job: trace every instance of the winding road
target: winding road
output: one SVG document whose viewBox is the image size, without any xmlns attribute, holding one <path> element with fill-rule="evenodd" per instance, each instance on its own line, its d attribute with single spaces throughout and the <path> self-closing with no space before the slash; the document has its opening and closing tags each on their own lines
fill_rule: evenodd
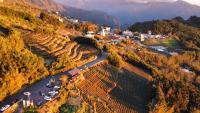
<svg viewBox="0 0 200 113">
<path fill-rule="evenodd" d="M 32 86 L 29 86 L 15 94 L 10 96 L 4 100 L 5 101 L 0 102 L 0 106 L 10 105 L 17 100 L 25 99 L 26 101 L 27 97 L 27 96 L 24 95 L 24 92 L 29 92 L 31 93 L 30 97 L 32 101 L 33 99 L 34 104 L 37 104 L 39 102 L 42 104 L 46 103 L 48 101 L 46 100 L 41 96 L 40 92 L 47 94 L 48 94 L 48 92 L 52 89 L 47 87 L 46 88 L 46 84 L 52 79 L 55 79 L 55 81 L 59 81 L 59 79 L 62 75 L 66 75 L 68 72 L 67 70 L 66 72 L 60 73 L 53 76 L 50 76 L 36 83 L 31 85 Z M 85 67 L 91 67 L 101 62 L 106 59 L 107 56 L 105 52 L 101 52 L 103 53 L 101 55 L 97 57 L 97 59 L 93 61 L 83 65 L 79 67 L 76 68 L 83 70 L 84 70 Z M 20 112 L 19 111 L 23 106 L 22 101 L 21 103 L 20 101 L 19 106 L 16 112 L 16 113 Z M 0 112 L 1 113 L 1 110 Z"/>
</svg>

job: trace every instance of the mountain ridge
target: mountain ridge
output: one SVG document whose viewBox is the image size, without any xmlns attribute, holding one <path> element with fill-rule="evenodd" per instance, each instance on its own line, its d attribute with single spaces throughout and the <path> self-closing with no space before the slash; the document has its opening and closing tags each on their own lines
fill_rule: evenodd
<svg viewBox="0 0 200 113">
<path fill-rule="evenodd" d="M 55 11 L 58 11 L 65 16 L 69 16 L 70 17 L 79 19 L 85 21 L 90 21 L 96 23 L 96 24 L 107 25 L 114 27 L 114 26 L 118 26 L 120 22 L 119 21 L 117 18 L 102 11 L 91 11 L 77 8 L 73 7 L 72 7 L 58 3 L 54 0 L 6 0 L 8 1 L 12 1 L 26 3 L 36 6 L 43 9 Z"/>
<path fill-rule="evenodd" d="M 195 16 L 200 16 L 200 6 L 191 4 L 187 2 L 182 0 L 178 0 L 174 2 L 169 2 L 163 1 L 157 2 L 159 1 L 143 2 L 121 2 L 123 1 L 119 2 L 121 0 L 116 1 L 112 0 L 113 1 L 108 3 L 110 4 L 108 4 L 101 2 L 101 4 L 94 2 L 90 3 L 92 2 L 87 1 L 80 6 L 78 6 L 84 8 L 82 9 L 87 9 L 89 8 L 93 10 L 94 9 L 100 10 L 105 12 L 118 18 L 123 25 L 123 26 L 127 26 L 126 27 L 136 22 L 148 21 L 152 20 L 161 19 L 168 19 L 173 18 L 177 16 L 180 16 L 186 19 L 192 16 L 197 15 Z M 57 0 L 58 1 L 63 4 L 68 3 L 67 0 Z M 111 7 L 110 6 L 111 3 L 116 4 Z M 75 6 L 77 4 L 71 4 L 71 5 Z"/>
<path fill-rule="evenodd" d="M 122 13 L 122 15 L 120 15 L 114 14 L 114 16 L 122 17 L 119 19 L 125 23 L 131 24 L 132 23 L 146 21 L 158 19 L 169 19 L 178 16 L 180 16 L 186 19 L 186 18 L 190 18 L 188 17 L 195 15 L 199 16 L 200 14 L 200 7 L 195 5 L 192 5 L 184 1 L 180 0 L 172 3 L 155 2 L 152 2 L 145 4 L 140 5 L 140 7 L 137 7 L 136 5 L 132 5 L 132 7 L 136 7 L 136 9 L 132 8 L 128 11 L 122 11 L 127 13 Z M 125 16 L 126 15 L 127 15 L 126 18 L 121 18 Z"/>
</svg>

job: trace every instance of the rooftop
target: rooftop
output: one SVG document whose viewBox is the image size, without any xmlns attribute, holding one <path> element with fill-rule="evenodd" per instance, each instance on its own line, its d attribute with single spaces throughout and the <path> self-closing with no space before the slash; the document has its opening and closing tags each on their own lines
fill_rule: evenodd
<svg viewBox="0 0 200 113">
<path fill-rule="evenodd" d="M 72 70 L 67 73 L 72 77 L 78 74 L 80 74 L 81 70 L 77 68 L 76 68 Z"/>
</svg>

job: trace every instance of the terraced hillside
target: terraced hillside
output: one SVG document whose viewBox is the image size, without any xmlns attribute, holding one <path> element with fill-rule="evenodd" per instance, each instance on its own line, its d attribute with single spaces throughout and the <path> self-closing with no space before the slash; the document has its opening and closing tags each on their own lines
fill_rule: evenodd
<svg viewBox="0 0 200 113">
<path fill-rule="evenodd" d="M 71 60 L 81 63 L 78 65 L 80 65 L 92 59 L 96 58 L 95 55 L 96 49 L 93 48 L 85 45 L 81 45 L 75 42 L 70 40 L 68 37 L 64 37 L 59 35 L 53 35 L 35 34 L 28 34 L 24 36 L 25 43 L 26 42 L 31 50 L 37 54 L 42 56 L 46 59 L 52 59 L 50 60 L 56 59 L 60 57 L 64 54 L 66 54 Z"/>
<path fill-rule="evenodd" d="M 102 64 L 93 68 L 89 71 L 85 73 L 84 74 L 86 80 L 82 81 L 78 86 L 81 91 L 83 94 L 93 96 L 97 98 L 106 103 L 103 107 L 101 103 L 100 105 L 98 100 L 96 106 L 97 113 L 104 113 L 108 112 L 108 113 L 112 112 L 121 113 L 133 113 L 137 112 L 144 113 L 148 112 L 148 107 L 147 105 L 150 100 L 150 93 L 151 89 L 146 79 L 142 78 L 139 76 L 131 73 L 125 69 L 120 70 L 120 71 L 113 67 L 109 65 Z"/>
</svg>

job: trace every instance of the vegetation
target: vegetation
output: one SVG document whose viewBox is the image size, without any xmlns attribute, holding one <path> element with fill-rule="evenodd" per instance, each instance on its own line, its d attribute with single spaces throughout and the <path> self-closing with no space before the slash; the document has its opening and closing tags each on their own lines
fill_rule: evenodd
<svg viewBox="0 0 200 113">
<path fill-rule="evenodd" d="M 31 49 L 33 52 L 45 58 L 46 63 L 48 66 L 51 72 L 51 74 L 57 73 L 63 71 L 74 68 L 76 66 L 80 66 L 95 59 L 96 57 L 97 50 L 92 46 L 85 44 L 86 45 L 82 45 L 70 40 L 71 39 L 67 37 L 63 37 L 63 36 L 56 33 L 49 34 L 41 30 L 38 30 L 32 33 L 27 36 L 24 36 L 24 39 L 27 44 Z M 40 34 L 39 36 L 38 38 L 38 34 Z"/>
<path fill-rule="evenodd" d="M 76 113 L 78 109 L 78 106 L 74 106 L 65 104 L 63 105 L 62 105 L 60 109 L 60 113 Z"/>
<path fill-rule="evenodd" d="M 129 29 L 133 31 L 143 32 L 147 32 L 148 30 L 152 30 L 153 33 L 158 34 L 171 34 L 177 36 L 177 40 L 180 42 L 181 46 L 185 48 L 185 49 L 192 50 L 199 50 L 200 46 L 200 32 L 199 28 L 196 28 L 189 25 L 191 24 L 182 23 L 184 22 L 177 21 L 177 19 L 173 19 L 171 20 L 164 20 L 152 21 L 140 23 L 137 23 L 130 27 Z"/>
<path fill-rule="evenodd" d="M 145 45 L 152 46 L 159 46 L 159 45 L 167 47 L 167 48 L 172 50 L 181 48 L 179 42 L 173 37 L 169 37 L 165 39 L 157 39 L 151 38 L 153 39 L 147 39 L 143 42 Z"/>
<path fill-rule="evenodd" d="M 183 18 L 179 16 L 172 19 L 180 22 L 184 24 L 185 24 L 198 28 L 200 28 L 200 23 L 199 25 L 200 19 L 200 17 L 196 16 L 192 16 L 186 20 L 183 19 L 185 18 Z"/>
<path fill-rule="evenodd" d="M 38 113 L 37 110 L 37 108 L 36 108 L 28 107 L 30 108 L 26 108 L 24 112 L 25 113 Z"/>
<path fill-rule="evenodd" d="M 167 40 L 166 45 L 171 44 L 175 45 L 179 43 L 187 50 L 196 50 L 194 51 L 188 51 L 176 56 L 167 57 L 163 55 L 149 51 L 143 48 L 142 51 L 133 48 L 132 51 L 123 49 L 133 41 L 123 41 L 120 46 L 105 45 L 104 50 L 107 50 L 109 63 L 113 65 L 105 64 L 101 64 L 92 68 L 84 73 L 86 79 L 78 84 L 77 87 L 81 90 L 76 89 L 76 87 L 70 88 L 68 81 L 64 82 L 62 85 L 59 96 L 39 108 L 29 108 L 25 109 L 25 113 L 36 113 L 36 111 L 61 112 L 61 113 L 76 112 L 80 110 L 80 106 L 68 105 L 67 100 L 71 92 L 78 92 L 76 96 L 81 96 L 83 112 L 99 112 L 108 113 L 117 112 L 122 113 L 138 111 L 148 111 L 147 105 L 151 88 L 145 80 L 136 78 L 139 76 L 129 71 L 124 67 L 120 69 L 115 67 L 121 67 L 123 59 L 143 69 L 151 74 L 153 78 L 150 84 L 155 88 L 154 97 L 151 103 L 149 104 L 150 112 L 154 113 L 159 112 L 199 112 L 200 108 L 200 83 L 198 81 L 200 70 L 200 56 L 199 47 L 200 44 L 199 17 L 192 17 L 186 21 L 179 17 L 169 20 L 164 20 L 141 23 L 138 23 L 129 28 L 133 31 L 147 32 L 146 31 L 151 29 L 154 33 L 163 34 L 172 34 L 174 40 Z M 100 51 L 104 48 L 94 39 L 82 37 L 74 38 L 75 43 L 67 37 L 62 36 L 58 31 L 61 29 L 63 24 L 59 21 L 59 17 L 50 13 L 42 12 L 39 18 L 28 13 L 1 6 L 0 9 L 0 79 L 0 101 L 15 93 L 25 86 L 33 83 L 49 75 L 49 73 L 45 65 L 49 59 L 53 61 L 48 66 L 51 73 L 69 70 L 76 66 L 89 61 L 90 56 L 94 56 L 94 51 L 97 49 Z M 89 23 L 74 24 L 66 23 L 66 28 L 78 30 L 85 33 L 88 31 L 95 31 L 99 28 L 95 24 Z M 89 45 L 96 48 L 94 49 L 80 45 L 81 44 Z M 183 71 L 185 67 L 189 68 L 190 72 Z M 23 33 L 23 37 L 19 32 L 19 31 Z M 175 39 L 176 43 L 172 43 Z M 145 89 L 145 92 L 140 89 Z"/>
<path fill-rule="evenodd" d="M 76 30 L 81 31 L 84 33 L 88 33 L 86 32 L 90 31 L 96 32 L 98 30 L 98 26 L 95 24 L 88 22 L 84 22 L 86 23 L 82 23 L 76 26 L 75 27 Z"/>
<path fill-rule="evenodd" d="M 77 37 L 73 40 L 81 44 L 84 44 L 89 45 L 96 48 L 97 49 L 101 50 L 102 48 L 102 47 L 97 41 L 97 40 L 91 38 L 81 37 Z"/>
<path fill-rule="evenodd" d="M 157 68 L 152 66 L 153 65 L 150 65 L 143 60 L 136 54 L 133 52 L 130 51 L 126 53 L 124 57 L 126 58 L 124 59 L 126 59 L 131 63 L 134 65 L 135 65 L 145 70 L 150 72 L 153 76 L 155 76 L 159 75 L 158 69 Z"/>
<path fill-rule="evenodd" d="M 104 49 L 107 51 L 108 55 L 108 59 L 111 64 L 117 67 L 121 67 L 122 61 L 122 59 L 120 55 L 117 55 L 119 54 L 115 51 L 113 49 L 112 45 L 106 45 Z"/>
<path fill-rule="evenodd" d="M 23 40 L 19 37 L 20 35 L 16 33 L 14 34 L 13 34 L 7 38 L 4 38 L 0 37 L 0 67 L 1 65 L 0 72 L 0 90 L 1 94 L 0 96 L 0 100 L 2 100 L 7 96 L 17 92 L 18 90 L 22 88 L 23 85 L 30 84 L 48 75 L 48 72 L 44 65 L 44 60 L 31 53 L 31 52 L 24 47 L 24 45 Z"/>
<path fill-rule="evenodd" d="M 91 103 L 91 104 L 97 112 L 102 113 L 115 113 L 113 112 L 121 113 L 136 112 L 134 111 L 143 112 L 147 112 L 145 111 L 149 108 L 145 107 L 148 103 L 148 95 L 152 93 L 148 92 L 149 86 L 141 80 L 137 81 L 139 79 L 134 79 L 134 74 L 129 72 L 125 69 L 120 70 L 117 68 L 111 65 L 107 64 L 100 64 L 100 65 L 90 68 L 90 71 L 85 72 L 84 75 L 86 79 L 79 84 L 78 87 L 80 90 L 83 97 L 87 97 L 88 98 L 84 101 Z M 140 105 L 140 104 L 144 106 L 143 107 L 141 106 Z M 148 93 L 145 92 L 147 91 Z"/>
<path fill-rule="evenodd" d="M 96 48 L 100 48 L 96 40 L 89 40 L 89 46 L 85 45 L 81 45 L 71 40 L 67 37 L 63 35 L 67 30 L 61 26 L 64 25 L 59 20 L 59 16 L 44 12 L 38 9 L 38 15 L 33 15 L 26 10 L 23 12 L 19 9 L 10 7 L 10 6 L 2 5 L 0 8 L 0 58 L 0 101 L 2 101 L 6 98 L 16 93 L 21 89 L 42 79 L 50 75 L 49 70 L 53 74 L 57 72 L 64 71 L 71 69 L 78 65 L 82 65 L 96 58 Z M 69 91 L 65 84 L 60 92 L 60 96 L 52 100 L 53 104 L 50 102 L 39 108 L 28 108 L 24 109 L 24 113 L 34 113 L 39 112 L 45 110 L 52 112 L 58 112 L 60 106 L 66 103 Z M 89 30 L 94 28 L 89 25 L 87 29 Z M 83 110 L 86 105 L 84 103 Z M 40 18 L 37 16 L 40 15 Z"/>
<path fill-rule="evenodd" d="M 117 67 L 121 67 L 120 66 L 122 62 L 122 59 L 121 58 L 117 53 L 113 52 L 112 52 L 108 54 L 108 59 L 111 64 Z"/>
<path fill-rule="evenodd" d="M 153 77 L 152 86 L 156 87 L 156 95 L 155 97 L 150 105 L 150 111 L 154 113 L 155 112 L 198 112 L 199 109 L 200 111 L 199 100 L 200 97 L 199 92 L 199 83 L 192 82 L 197 78 L 195 77 L 199 76 L 194 73 L 187 73 L 182 71 L 182 65 L 186 63 L 193 64 L 192 62 L 199 62 L 199 60 L 197 60 L 198 56 L 199 55 L 194 52 L 188 52 L 181 55 L 174 56 L 169 58 L 159 54 L 154 54 L 150 52 L 136 52 L 138 53 L 131 52 L 127 52 L 127 54 L 125 55 L 129 62 L 130 62 L 134 65 L 136 65 L 144 69 L 148 69 Z"/>
<path fill-rule="evenodd" d="M 2 15 L 6 16 L 10 18 L 15 17 L 13 18 L 18 17 L 22 19 L 31 23 L 33 23 L 39 25 L 41 24 L 41 21 L 35 17 L 33 17 L 33 16 L 29 14 L 24 12 L 16 11 L 10 8 L 4 7 L 1 6 L 0 9 L 0 15 Z"/>
<path fill-rule="evenodd" d="M 53 62 L 53 64 L 51 66 L 50 72 L 51 70 L 52 72 L 58 70 L 56 71 L 61 70 L 67 70 L 71 69 L 75 67 L 75 63 L 71 60 L 67 54 L 64 54 L 55 61 L 57 62 Z"/>
<path fill-rule="evenodd" d="M 178 112 L 176 113 L 185 112 L 199 112 L 200 108 L 199 104 L 198 103 L 200 102 L 198 99 L 200 98 L 199 91 L 199 87 L 200 83 L 198 78 L 199 78 L 199 64 L 200 60 L 199 59 L 199 52 L 197 51 L 185 51 L 185 52 L 178 55 L 170 56 L 166 56 L 162 54 L 157 53 L 144 48 L 139 47 L 137 48 L 137 44 L 133 46 L 135 47 L 128 49 L 124 47 L 130 46 L 130 48 L 135 43 L 124 46 L 120 46 L 112 47 L 111 51 L 115 51 L 121 54 L 118 55 L 121 55 L 124 60 L 129 62 L 133 65 L 143 69 L 150 73 L 151 74 L 153 79 L 151 83 L 154 88 L 155 86 L 155 91 L 153 94 L 155 95 L 152 100 L 152 101 L 149 105 L 150 111 L 148 112 L 157 113 L 161 113 L 165 112 L 169 113 Z M 191 71 L 189 72 L 182 70 L 185 69 L 185 68 L 189 70 Z M 193 103 L 193 105 L 190 104 Z"/>
<path fill-rule="evenodd" d="M 57 18 L 54 16 L 45 12 L 41 12 L 40 17 L 44 22 L 51 24 L 55 26 L 58 26 L 62 25 L 62 22 L 59 21 L 59 18 Z"/>
</svg>

